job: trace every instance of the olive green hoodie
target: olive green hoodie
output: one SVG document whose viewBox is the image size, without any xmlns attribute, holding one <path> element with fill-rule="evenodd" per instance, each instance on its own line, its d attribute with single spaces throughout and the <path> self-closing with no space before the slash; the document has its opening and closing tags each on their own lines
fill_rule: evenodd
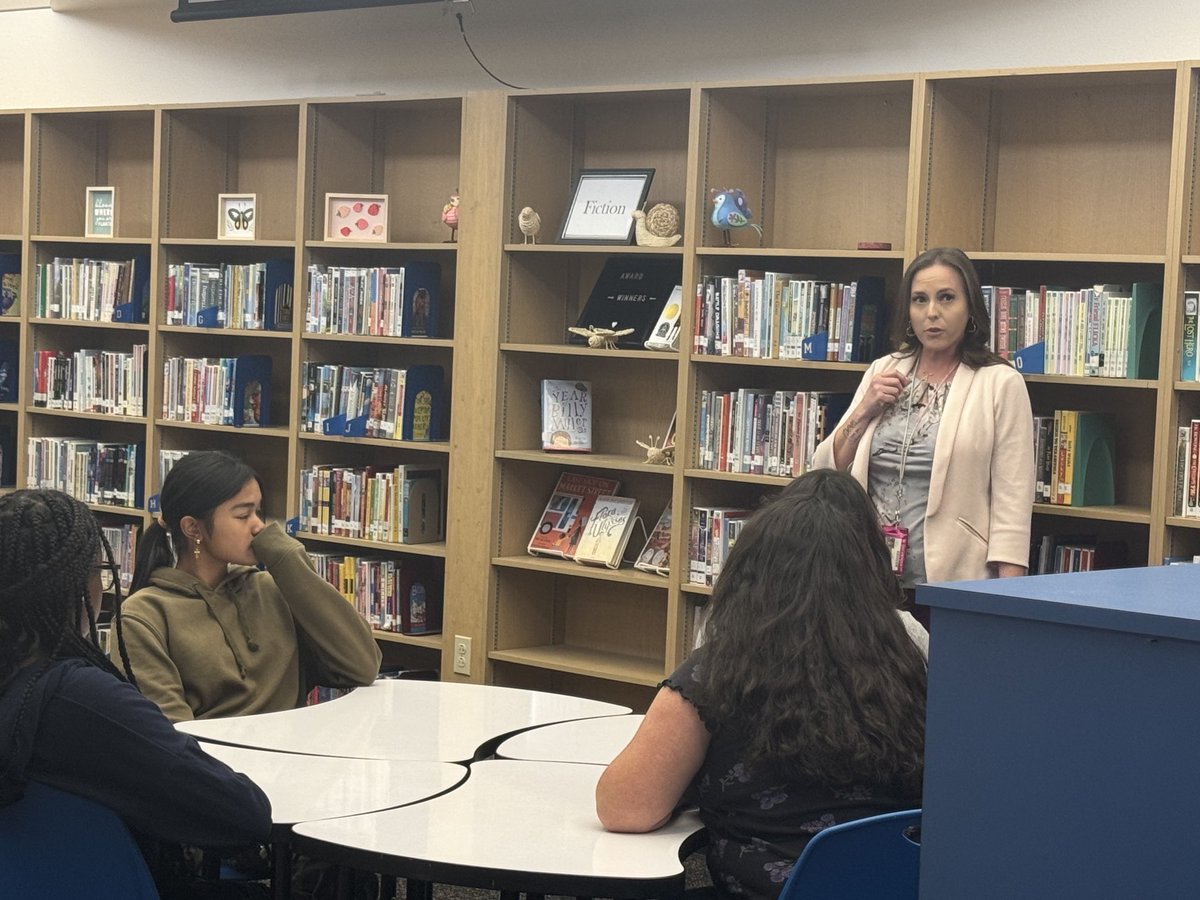
<svg viewBox="0 0 1200 900">
<path fill-rule="evenodd" d="M 133 673 L 144 695 L 154 701 L 171 721 L 271 712 L 298 707 L 313 686 L 352 687 L 371 683 L 377 676 L 381 655 L 367 624 L 343 596 L 312 569 L 304 547 L 273 522 L 253 539 L 252 549 L 267 571 L 232 565 L 227 576 L 213 589 L 177 568 L 161 567 L 152 573 L 149 585 L 128 598 L 122 606 L 123 631 Z"/>
</svg>

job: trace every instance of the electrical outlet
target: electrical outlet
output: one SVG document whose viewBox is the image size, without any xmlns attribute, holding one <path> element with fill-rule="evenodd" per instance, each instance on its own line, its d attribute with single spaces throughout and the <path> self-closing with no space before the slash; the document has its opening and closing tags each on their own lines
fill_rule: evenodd
<svg viewBox="0 0 1200 900">
<path fill-rule="evenodd" d="M 471 674 L 470 658 L 471 654 L 471 638 L 455 634 L 453 645 L 453 664 L 452 671 L 456 674 L 467 676 Z"/>
</svg>

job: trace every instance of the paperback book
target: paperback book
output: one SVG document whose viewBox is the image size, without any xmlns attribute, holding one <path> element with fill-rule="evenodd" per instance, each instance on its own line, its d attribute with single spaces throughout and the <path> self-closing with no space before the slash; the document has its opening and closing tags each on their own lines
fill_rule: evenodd
<svg viewBox="0 0 1200 900">
<path fill-rule="evenodd" d="M 529 554 L 573 559 L 596 502 L 600 497 L 615 495 L 621 484 L 615 479 L 565 471 L 560 477 L 527 547 Z"/>
<path fill-rule="evenodd" d="M 668 577 L 670 573 L 670 552 L 672 521 L 672 509 L 669 503 L 664 509 L 634 564 L 635 569 Z"/>
<path fill-rule="evenodd" d="M 638 499 L 605 495 L 597 498 L 576 549 L 575 560 L 580 563 L 590 565 L 601 565 L 611 569 L 619 568 L 633 529 L 639 504 Z"/>
<path fill-rule="evenodd" d="M 553 379 L 543 379 L 541 383 L 541 425 L 542 450 L 587 452 L 592 450 L 592 395 L 591 382 Z"/>
</svg>

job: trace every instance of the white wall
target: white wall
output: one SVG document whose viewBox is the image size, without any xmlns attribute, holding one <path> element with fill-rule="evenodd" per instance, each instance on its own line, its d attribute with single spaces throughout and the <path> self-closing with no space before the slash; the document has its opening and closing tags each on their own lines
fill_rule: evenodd
<svg viewBox="0 0 1200 900">
<path fill-rule="evenodd" d="M 168 19 L 175 0 L 89 0 L 68 11 L 34 10 L 0 12 L 0 108 L 80 106 L 333 96 L 367 93 L 452 92 L 496 86 L 476 65 L 463 44 L 453 12 L 461 10 L 472 46 L 499 77 L 525 87 L 753 79 L 1186 59 L 1200 55 L 1200 4 L 1183 0 L 843 0 L 474 0 L 473 4 L 432 4 L 174 25 Z"/>
</svg>

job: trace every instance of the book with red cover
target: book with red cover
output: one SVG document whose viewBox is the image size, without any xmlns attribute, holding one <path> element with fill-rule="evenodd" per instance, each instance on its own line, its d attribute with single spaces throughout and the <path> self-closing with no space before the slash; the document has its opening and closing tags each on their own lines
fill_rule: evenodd
<svg viewBox="0 0 1200 900">
<path fill-rule="evenodd" d="M 615 479 L 567 471 L 562 473 L 528 545 L 528 552 L 533 555 L 553 556 L 572 559 L 597 498 L 601 496 L 616 494 L 621 484 Z"/>
</svg>

